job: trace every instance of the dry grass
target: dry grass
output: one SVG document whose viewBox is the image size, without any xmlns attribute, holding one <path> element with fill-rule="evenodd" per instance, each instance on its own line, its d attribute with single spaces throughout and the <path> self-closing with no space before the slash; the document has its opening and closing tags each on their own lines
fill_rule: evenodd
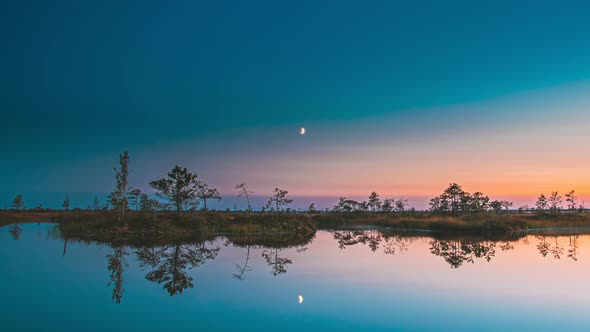
<svg viewBox="0 0 590 332">
<path fill-rule="evenodd" d="M 283 213 L 278 216 L 270 213 L 220 212 L 222 211 L 183 213 L 179 219 L 173 212 L 146 213 L 130 211 L 122 221 L 113 211 L 82 211 L 56 211 L 30 211 L 22 212 L 0 211 L 0 226 L 13 223 L 36 222 L 55 222 L 70 233 L 89 234 L 120 232 L 135 233 L 144 235 L 155 234 L 168 234 L 172 235 L 198 233 L 212 234 L 217 233 L 293 233 L 312 232 L 317 227 L 324 229 L 334 229 L 350 227 L 376 226 L 397 229 L 413 229 L 452 232 L 481 232 L 495 231 L 502 232 L 535 228 L 551 228 L 590 227 L 590 213 L 521 214 L 517 213 L 487 213 L 459 216 L 437 215 L 426 212 L 415 212 L 400 214 L 366 213 Z"/>
</svg>

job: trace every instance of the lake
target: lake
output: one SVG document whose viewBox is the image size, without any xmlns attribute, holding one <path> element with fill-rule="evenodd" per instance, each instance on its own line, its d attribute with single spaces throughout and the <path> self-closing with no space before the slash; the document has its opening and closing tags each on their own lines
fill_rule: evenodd
<svg viewBox="0 0 590 332">
<path fill-rule="evenodd" d="M 589 267 L 590 257 L 590 235 L 547 232 L 493 239 L 463 237 L 451 238 L 429 233 L 394 233 L 380 230 L 354 231 L 318 231 L 311 241 L 280 241 L 262 236 L 258 239 L 224 236 L 202 241 L 128 246 L 63 240 L 52 224 L 31 224 L 0 227 L 0 280 L 2 284 L 0 330 L 5 331 L 269 331 L 496 331 L 500 330 L 537 331 L 590 331 L 587 310 L 590 306 Z"/>
</svg>

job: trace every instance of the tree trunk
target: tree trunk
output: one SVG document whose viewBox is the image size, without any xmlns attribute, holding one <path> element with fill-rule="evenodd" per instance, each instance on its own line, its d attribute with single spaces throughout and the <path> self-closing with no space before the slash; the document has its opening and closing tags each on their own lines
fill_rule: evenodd
<svg viewBox="0 0 590 332">
<path fill-rule="evenodd" d="M 248 194 L 246 190 L 245 192 L 245 196 L 247 200 L 248 208 L 248 212 L 251 212 L 252 208 L 251 210 L 251 207 Z"/>
</svg>

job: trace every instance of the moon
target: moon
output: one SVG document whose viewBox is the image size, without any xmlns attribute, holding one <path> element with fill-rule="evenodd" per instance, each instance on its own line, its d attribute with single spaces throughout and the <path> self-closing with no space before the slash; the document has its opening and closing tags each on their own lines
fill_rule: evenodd
<svg viewBox="0 0 590 332">
<path fill-rule="evenodd" d="M 304 300 L 303 297 L 304 296 L 299 295 L 298 298 L 298 303 L 301 304 L 302 304 L 303 300 Z"/>
<path fill-rule="evenodd" d="M 303 127 L 301 127 L 300 130 L 300 135 L 305 135 L 306 133 L 306 129 Z"/>
</svg>

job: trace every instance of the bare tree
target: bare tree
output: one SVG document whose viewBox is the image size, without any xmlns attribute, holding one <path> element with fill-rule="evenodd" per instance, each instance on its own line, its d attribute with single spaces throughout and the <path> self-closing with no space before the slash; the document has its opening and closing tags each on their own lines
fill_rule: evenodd
<svg viewBox="0 0 590 332">
<path fill-rule="evenodd" d="M 253 193 L 254 192 L 249 191 L 246 182 L 243 182 L 235 186 L 235 189 L 240 191 L 239 192 L 238 197 L 245 197 L 247 202 L 248 210 L 250 212 L 252 211 L 251 204 L 250 205 L 249 195 Z"/>
<path fill-rule="evenodd" d="M 248 272 L 252 270 L 251 269 L 249 265 L 248 265 L 250 253 L 250 246 L 246 246 L 246 256 L 245 263 L 242 265 L 237 265 L 236 263 L 236 267 L 237 273 L 233 273 L 233 277 L 241 281 L 245 280 L 247 271 Z"/>
</svg>

